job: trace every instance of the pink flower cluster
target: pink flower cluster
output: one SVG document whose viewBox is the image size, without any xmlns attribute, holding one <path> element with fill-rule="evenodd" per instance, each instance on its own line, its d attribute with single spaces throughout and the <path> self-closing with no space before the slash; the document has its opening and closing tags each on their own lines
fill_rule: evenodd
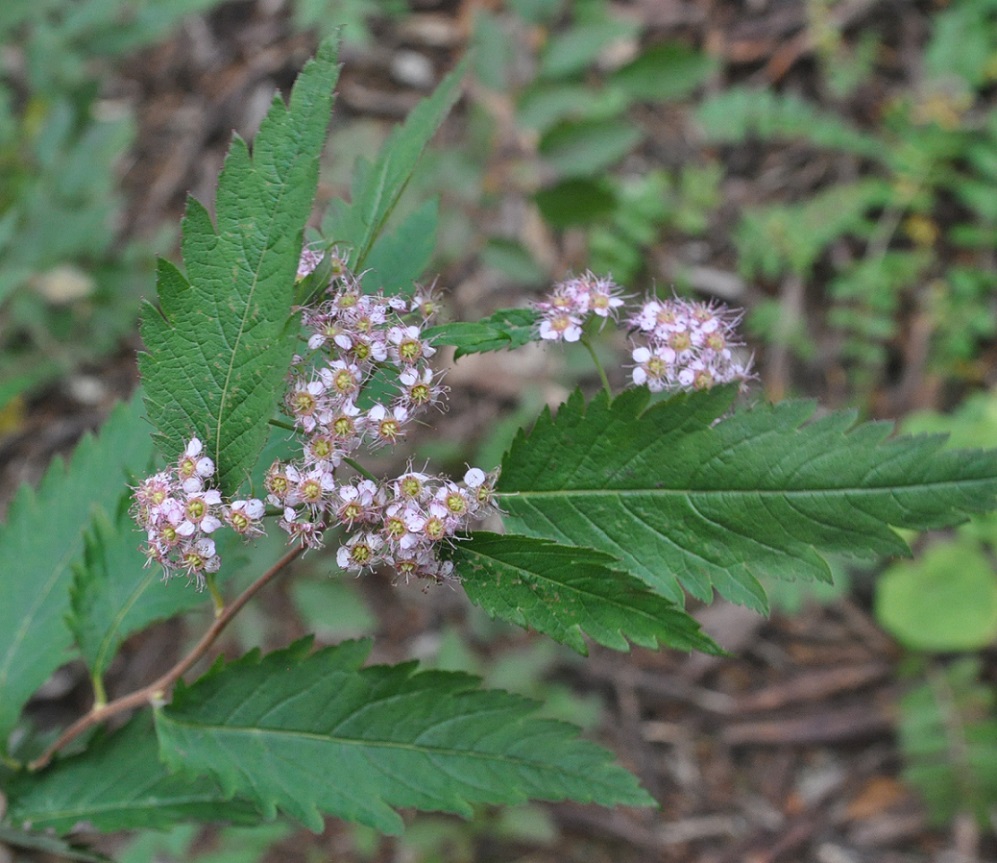
<svg viewBox="0 0 997 863">
<path fill-rule="evenodd" d="M 545 340 L 575 342 L 581 338 L 583 324 L 592 315 L 607 319 L 616 319 L 617 310 L 624 305 L 622 290 L 610 277 L 600 278 L 587 271 L 584 275 L 558 282 L 544 300 L 533 304 L 541 314 L 539 329 L 540 337 Z"/>
<path fill-rule="evenodd" d="M 274 462 L 265 478 L 268 502 L 282 510 L 281 529 L 310 548 L 322 545 L 322 532 L 334 523 L 352 531 L 336 557 L 343 568 L 359 572 L 380 565 L 392 566 L 399 574 L 441 581 L 451 577 L 450 568 L 437 554 L 440 544 L 486 513 L 495 481 L 476 468 L 468 472 L 463 486 L 413 471 L 387 484 L 356 477 L 341 482 L 336 470 L 362 446 L 372 449 L 400 442 L 413 419 L 425 409 L 442 404 L 446 391 L 427 362 L 437 351 L 422 334 L 438 306 L 432 291 L 418 291 L 412 299 L 363 292 L 360 283 L 340 262 L 335 268 L 324 302 L 303 310 L 309 356 L 296 358 L 283 405 L 302 436 L 303 456 L 292 463 Z M 376 374 L 380 388 L 388 387 L 392 397 L 361 408 L 361 393 Z M 420 494 L 399 497 L 400 480 L 420 483 Z M 315 268 L 314 258 L 304 259 L 298 272 Z M 450 505 L 445 514 L 436 511 Z"/>
<path fill-rule="evenodd" d="M 632 379 L 635 385 L 646 385 L 653 393 L 665 390 L 703 390 L 721 384 L 738 381 L 743 382 L 750 378 L 750 361 L 741 362 L 734 351 L 744 345 L 737 339 L 737 328 L 741 315 L 730 311 L 723 306 L 673 297 L 663 300 L 649 297 L 627 323 L 646 338 L 648 344 L 635 347 L 632 353 L 633 364 Z"/>
<path fill-rule="evenodd" d="M 382 483 L 369 478 L 351 456 L 362 447 L 370 449 L 398 443 L 417 414 L 442 403 L 447 391 L 428 363 L 436 351 L 423 332 L 439 307 L 432 290 L 419 290 L 412 299 L 366 292 L 333 249 L 330 283 L 323 302 L 301 310 L 308 348 L 306 356 L 295 356 L 283 402 L 303 445 L 301 457 L 291 462 L 274 461 L 264 479 L 267 502 L 277 509 L 279 526 L 295 541 L 309 548 L 321 546 L 323 530 L 336 524 L 349 534 L 336 556 L 341 568 L 359 573 L 377 566 L 392 566 L 399 575 L 441 582 L 453 580 L 453 567 L 439 552 L 472 522 L 494 511 L 495 476 L 471 467 L 461 483 L 409 469 L 400 477 Z M 200 584 L 221 565 L 211 535 L 225 523 L 245 537 L 263 534 L 264 501 L 253 499 L 224 503 L 219 491 L 209 487 L 216 468 L 195 437 L 175 465 L 144 480 L 135 490 L 133 514 L 147 534 L 146 557 L 161 564 L 168 576 L 182 571 Z M 298 280 L 312 274 L 322 261 L 322 252 L 305 248 L 298 265 Z M 375 377 L 382 401 L 372 400 L 364 390 Z M 352 471 L 345 479 L 336 475 L 344 466 Z"/>
<path fill-rule="evenodd" d="M 182 572 L 203 588 L 205 573 L 215 573 L 221 564 L 214 542 L 209 536 L 225 524 L 246 538 L 263 533 L 260 521 L 264 513 L 262 500 L 238 500 L 225 505 L 219 491 L 207 487 L 216 470 L 212 459 L 203 454 L 203 444 L 198 438 L 192 438 L 179 460 L 168 469 L 146 478 L 134 491 L 133 517 L 146 532 L 147 542 L 145 548 L 147 563 L 156 562 L 162 565 L 167 578 Z"/>
<path fill-rule="evenodd" d="M 406 580 L 415 577 L 440 583 L 454 580 L 453 564 L 439 556 L 442 545 L 469 527 L 471 521 L 483 518 L 496 509 L 493 502 L 495 475 L 487 475 L 478 468 L 468 469 L 461 483 L 409 469 L 396 479 L 380 483 L 364 478 L 355 478 L 337 485 L 327 473 L 323 478 L 333 483 L 319 508 L 303 499 L 302 485 L 310 481 L 318 485 L 318 477 L 307 480 L 292 466 L 274 465 L 267 479 L 268 501 L 285 507 L 281 525 L 292 537 L 311 547 L 320 545 L 326 518 L 351 532 L 337 553 L 337 562 L 344 570 L 359 573 L 381 566 L 391 567 Z M 304 505 L 308 512 L 295 508 L 294 501 Z"/>
<path fill-rule="evenodd" d="M 750 376 L 750 362 L 741 362 L 736 355 L 736 349 L 744 346 L 737 338 L 736 328 L 741 316 L 721 306 L 673 297 L 665 300 L 649 298 L 626 321 L 632 331 L 643 335 L 648 343 L 634 347 L 632 379 L 635 385 L 646 385 L 651 391 L 703 389 L 722 383 L 747 380 Z M 615 321 L 625 303 L 621 288 L 609 277 L 601 278 L 588 273 L 556 283 L 544 300 L 532 304 L 539 313 L 538 333 L 541 340 L 575 342 L 582 337 L 584 324 L 592 314 Z"/>
</svg>

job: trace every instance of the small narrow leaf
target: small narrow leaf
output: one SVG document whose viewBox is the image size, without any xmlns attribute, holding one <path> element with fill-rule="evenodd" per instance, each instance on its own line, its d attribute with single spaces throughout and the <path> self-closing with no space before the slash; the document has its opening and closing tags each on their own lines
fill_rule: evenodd
<svg viewBox="0 0 997 863">
<path fill-rule="evenodd" d="M 626 569 L 675 602 L 682 601 L 681 585 L 702 600 L 711 600 L 713 587 L 729 599 L 761 609 L 766 605 L 757 575 L 829 580 L 829 570 L 820 553 L 866 556 L 909 553 L 893 527 L 924 528 L 955 524 L 972 512 L 992 509 L 997 488 L 997 454 L 993 451 L 941 451 L 944 438 L 924 436 L 886 440 L 892 426 L 883 422 L 855 425 L 853 413 L 837 413 L 812 422 L 813 403 L 789 402 L 741 411 L 717 423 L 729 408 L 735 391 L 722 388 L 676 397 L 650 405 L 646 389 L 628 390 L 611 402 L 603 393 L 587 405 L 577 391 L 555 416 L 545 411 L 530 434 L 520 433 L 505 459 L 499 484 L 509 529 L 563 543 L 597 548 L 618 558 Z"/>
<path fill-rule="evenodd" d="M 527 537 L 476 532 L 469 540 L 457 544 L 454 555 L 463 588 L 471 600 L 491 615 L 540 631 L 583 654 L 587 654 L 583 632 L 604 646 L 619 650 L 629 650 L 628 640 L 641 646 L 653 648 L 664 645 L 680 649 L 722 653 L 721 649 L 700 630 L 698 622 L 675 604 L 648 589 L 641 581 L 619 570 L 619 563 L 607 554 L 589 549 L 569 547 Z"/>
<path fill-rule="evenodd" d="M 600 52 L 613 41 L 634 36 L 637 28 L 633 22 L 609 18 L 577 25 L 563 33 L 555 33 L 545 46 L 541 63 L 540 75 L 545 78 L 559 78 L 579 73 L 596 60 Z"/>
<path fill-rule="evenodd" d="M 152 443 L 138 397 L 130 403 L 117 407 L 97 437 L 84 437 L 67 465 L 57 459 L 49 468 L 36 491 L 23 485 L 10 506 L 6 522 L 0 529 L 0 751 L 28 698 L 68 656 L 72 636 L 64 621 L 70 606 L 71 565 L 83 552 L 83 533 L 96 510 L 114 511 L 131 476 L 143 473 L 152 456 Z"/>
<path fill-rule="evenodd" d="M 617 162 L 637 147 L 643 138 L 643 132 L 620 118 L 560 122 L 543 135 L 538 146 L 541 155 L 561 176 L 582 177 L 595 175 Z"/>
<path fill-rule="evenodd" d="M 575 225 L 593 224 L 607 218 L 618 205 L 617 191 L 601 177 L 570 177 L 551 186 L 537 191 L 534 195 L 534 199 L 545 221 L 555 228 L 563 229 Z"/>
<path fill-rule="evenodd" d="M 182 611 L 203 604 L 205 599 L 181 578 L 163 582 L 161 566 L 147 566 L 147 559 L 141 550 L 142 536 L 123 507 L 115 522 L 103 512 L 96 514 L 91 528 L 86 534 L 83 560 L 76 565 L 72 593 L 72 607 L 67 621 L 88 667 L 95 678 L 101 678 L 126 637 L 154 621 L 166 619 Z"/>
<path fill-rule="evenodd" d="M 633 99 L 656 101 L 676 100 L 687 97 L 713 74 L 719 65 L 718 58 L 697 51 L 680 42 L 668 42 L 650 47 L 638 57 L 612 74 L 609 80 L 611 85 L 621 88 Z"/>
<path fill-rule="evenodd" d="M 338 204 L 330 210 L 323 222 L 323 233 L 336 242 L 348 245 L 352 250 L 350 263 L 353 270 L 359 272 L 366 268 L 373 244 L 380 234 L 405 188 L 425 147 L 459 96 L 459 86 L 467 64 L 466 60 L 460 63 L 441 83 L 431 97 L 423 101 L 412 110 L 404 123 L 393 131 L 382 147 L 374 164 L 361 160 L 356 165 L 353 186 L 353 202 L 349 205 Z"/>
<path fill-rule="evenodd" d="M 64 840 L 52 836 L 14 829 L 0 825 L 0 842 L 7 851 L 7 847 L 40 852 L 46 855 L 54 855 L 63 860 L 79 861 L 79 863 L 113 863 L 110 857 L 74 845 Z"/>
<path fill-rule="evenodd" d="M 364 642 L 348 643 L 308 655 L 308 640 L 262 658 L 256 652 L 228 666 L 219 665 L 190 688 L 178 687 L 173 704 L 156 712 L 163 759 L 174 769 L 212 774 L 227 792 L 253 799 L 269 818 L 281 810 L 319 831 L 322 812 L 366 824 L 384 832 L 398 833 L 403 825 L 394 806 L 470 814 L 472 803 L 517 803 L 531 798 L 645 805 L 652 802 L 630 774 L 612 764 L 609 753 L 576 737 L 576 728 L 562 723 L 532 718 L 536 703 L 505 692 L 477 690 L 478 679 L 452 672 L 416 672 L 415 663 L 360 669 L 370 646 Z"/>
<path fill-rule="evenodd" d="M 243 800 L 227 799 L 209 777 L 182 777 L 170 774 L 159 759 L 154 731 L 147 714 L 134 719 L 124 728 L 91 744 L 84 753 L 58 761 L 40 773 L 21 772 L 15 775 L 7 790 L 9 809 L 8 822 L 65 834 L 82 825 L 101 831 L 132 829 L 166 829 L 181 821 L 224 821 L 242 824 L 260 823 L 261 817 L 257 809 Z"/>
<path fill-rule="evenodd" d="M 424 333 L 434 344 L 456 346 L 455 359 L 468 354 L 521 347 L 538 338 L 537 327 L 537 313 L 529 309 L 502 309 L 476 322 L 456 322 L 431 328 Z"/>
<path fill-rule="evenodd" d="M 294 283 L 303 234 L 317 186 L 318 164 L 330 113 L 337 68 L 334 46 L 326 42 L 298 77 L 288 107 L 277 97 L 256 136 L 252 154 L 244 141 L 234 138 L 220 177 L 216 200 L 217 232 L 204 206 L 190 198 L 184 220 L 182 251 L 187 274 L 161 261 L 158 278 L 160 310 L 147 306 L 141 330 L 148 351 L 139 358 L 150 417 L 160 433 L 159 445 L 168 458 L 174 458 L 194 434 L 202 438 L 215 461 L 222 490 L 232 494 L 246 478 L 268 435 L 268 419 L 279 396 L 294 347 L 294 331 L 287 326 L 294 298 Z"/>
</svg>

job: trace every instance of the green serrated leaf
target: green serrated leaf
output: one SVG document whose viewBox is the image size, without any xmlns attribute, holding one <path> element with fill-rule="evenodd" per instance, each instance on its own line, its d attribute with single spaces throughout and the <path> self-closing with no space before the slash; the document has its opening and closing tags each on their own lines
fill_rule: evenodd
<svg viewBox="0 0 997 863">
<path fill-rule="evenodd" d="M 355 641 L 309 654 L 309 640 L 262 658 L 256 652 L 228 666 L 219 665 L 191 687 L 178 687 L 173 704 L 156 712 L 162 756 L 174 769 L 212 774 L 226 791 L 255 800 L 269 818 L 279 809 L 318 831 L 323 827 L 320 812 L 363 823 L 385 832 L 398 833 L 403 825 L 393 806 L 470 814 L 473 803 L 511 803 L 536 798 L 644 805 L 652 802 L 633 777 L 610 762 L 609 754 L 576 736 L 577 729 L 565 724 L 531 718 L 537 703 L 503 692 L 477 690 L 477 678 L 452 672 L 416 672 L 415 663 L 360 669 L 371 645 Z"/>
<path fill-rule="evenodd" d="M 6 740 L 28 698 L 68 656 L 72 636 L 64 621 L 70 606 L 71 565 L 83 552 L 83 533 L 96 510 L 114 511 L 129 481 L 129 475 L 141 474 L 150 462 L 152 446 L 138 396 L 131 403 L 117 407 L 97 437 L 87 436 L 78 446 L 67 466 L 60 460 L 53 461 L 36 491 L 23 485 L 10 506 L 6 523 L 0 526 L 0 698 L 0 750 L 5 746 Z"/>
<path fill-rule="evenodd" d="M 583 654 L 587 654 L 583 632 L 602 645 L 619 650 L 629 650 L 629 642 L 652 648 L 665 645 L 683 650 L 698 650 L 722 654 L 722 650 L 702 632 L 694 619 L 675 604 L 648 589 L 643 582 L 619 570 L 619 561 L 601 552 L 524 537 L 476 532 L 469 540 L 457 544 L 454 555 L 462 585 L 469 598 L 489 614 L 541 632 Z"/>
<path fill-rule="evenodd" d="M 433 94 L 412 110 L 404 123 L 393 131 L 382 147 L 374 164 L 359 159 L 355 168 L 353 187 L 353 202 L 349 205 L 339 204 L 330 210 L 323 222 L 323 233 L 336 242 L 344 244 L 352 250 L 350 265 L 357 273 L 369 265 L 368 258 L 374 244 L 404 191 L 421 154 L 459 95 L 459 85 L 467 65 L 466 58 L 444 79 Z"/>
<path fill-rule="evenodd" d="M 766 600 L 756 576 L 829 580 L 829 568 L 819 553 L 840 553 L 851 557 L 909 553 L 893 527 L 939 527 L 963 521 L 968 513 L 992 508 L 997 490 L 997 454 L 993 451 L 941 451 L 944 438 L 924 436 L 886 440 L 892 426 L 886 423 L 855 424 L 854 413 L 835 413 L 812 422 L 813 403 L 790 402 L 744 410 L 718 422 L 729 408 L 736 390 L 729 387 L 671 398 L 648 407 L 650 394 L 638 387 L 611 401 L 602 393 L 588 405 L 577 391 L 554 417 L 546 410 L 530 434 L 520 433 L 504 461 L 499 487 L 510 530 L 604 551 L 619 559 L 629 571 L 675 602 L 682 601 L 682 586 L 699 599 L 711 600 L 713 587 L 730 600 L 763 610 Z"/>
<path fill-rule="evenodd" d="M 82 754 L 59 760 L 40 773 L 16 773 L 7 790 L 9 808 L 7 818 L 9 822 L 64 834 L 82 825 L 101 831 L 147 828 L 162 829 L 174 826 L 178 821 L 257 823 L 262 819 L 258 810 L 244 800 L 227 798 L 210 778 L 172 775 L 159 759 L 155 735 L 147 714 L 143 714 L 112 735 L 101 737 Z"/>
<path fill-rule="evenodd" d="M 234 138 L 220 176 L 216 200 L 217 231 L 203 205 L 190 198 L 184 220 L 182 249 L 186 274 L 161 261 L 157 285 L 161 310 L 147 306 L 141 332 L 148 352 L 139 357 L 149 415 L 160 434 L 159 447 L 172 460 L 194 434 L 201 437 L 216 463 L 221 490 L 231 494 L 244 482 L 266 440 L 269 419 L 281 391 L 294 346 L 295 331 L 287 326 L 294 298 L 294 283 L 303 234 L 317 186 L 318 163 L 330 114 L 333 88 L 338 72 L 335 47 L 327 42 L 301 73 L 293 89 L 289 108 L 276 98 L 255 139 L 252 154 L 244 141 Z"/>
<path fill-rule="evenodd" d="M 146 567 L 147 559 L 141 549 L 142 536 L 127 513 L 122 511 L 115 522 L 103 512 L 97 513 L 90 530 L 86 533 L 83 559 L 74 566 L 71 607 L 67 622 L 93 678 L 98 681 L 106 671 L 124 639 L 153 621 L 166 619 L 184 610 L 203 604 L 205 597 L 191 588 L 183 578 L 163 583 L 161 567 Z"/>
<path fill-rule="evenodd" d="M 432 327 L 424 333 L 434 344 L 456 346 L 455 360 L 467 354 L 517 348 L 537 339 L 537 313 L 529 309 L 502 309 L 476 322 L 458 322 Z"/>
</svg>

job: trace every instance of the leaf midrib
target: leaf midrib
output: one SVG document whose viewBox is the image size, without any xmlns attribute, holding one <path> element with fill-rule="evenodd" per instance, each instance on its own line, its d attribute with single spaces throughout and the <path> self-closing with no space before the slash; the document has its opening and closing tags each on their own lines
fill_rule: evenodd
<svg viewBox="0 0 997 863">
<path fill-rule="evenodd" d="M 277 213 L 281 212 L 280 201 L 286 194 L 289 184 L 285 178 L 281 184 L 276 203 L 270 211 L 270 220 L 268 229 L 264 232 L 265 242 L 256 264 L 252 269 L 253 279 L 248 293 L 245 298 L 244 309 L 237 332 L 235 343 L 232 348 L 219 402 L 219 412 L 216 423 L 215 448 L 216 459 L 220 460 L 222 434 L 226 416 L 226 404 L 231 395 L 230 386 L 240 345 L 249 320 L 252 301 L 260 281 L 259 274 L 264 259 L 271 246 L 270 240 L 272 236 Z M 291 174 L 300 157 L 292 160 L 287 173 Z M 255 179 L 259 179 L 255 162 L 251 168 Z M 240 252 L 245 252 L 245 245 L 240 243 L 236 247 Z"/>
<path fill-rule="evenodd" d="M 252 807 L 252 803 L 241 798 L 225 798 L 205 793 L 206 794 L 178 796 L 174 795 L 148 798 L 148 802 L 137 800 L 101 804 L 95 801 L 92 805 L 80 805 L 74 808 L 50 809 L 27 809 L 26 813 L 19 810 L 15 813 L 18 821 L 46 822 L 69 817 L 78 818 L 89 813 L 107 813 L 154 809 L 164 805 L 171 806 L 197 804 L 223 804 L 235 801 L 243 802 Z"/>
<path fill-rule="evenodd" d="M 78 553 L 78 549 L 70 548 L 60 559 L 53 568 L 51 577 L 42 590 L 37 594 L 35 602 L 31 605 L 29 614 L 25 615 L 15 637 L 12 641 L 0 667 L 0 692 L 5 691 L 13 658 L 17 653 L 32 625 L 39 617 L 38 610 L 47 604 L 54 588 L 68 568 L 70 562 Z"/>
<path fill-rule="evenodd" d="M 722 495 L 726 497 L 733 496 L 776 496 L 781 497 L 857 495 L 879 495 L 900 490 L 907 491 L 955 489 L 961 491 L 981 485 L 989 485 L 997 489 L 997 476 L 989 477 L 912 483 L 892 482 L 884 485 L 849 487 L 813 486 L 795 489 L 678 488 L 644 488 L 632 489 L 567 487 L 563 489 L 543 490 L 530 489 L 498 492 L 496 497 L 512 499 L 519 498 L 595 497 L 600 496 L 631 497 L 659 496 L 682 497 Z"/>
<path fill-rule="evenodd" d="M 160 720 L 197 734 L 206 734 L 216 736 L 252 736 L 258 739 L 261 735 L 282 738 L 292 738 L 342 746 L 407 751 L 419 754 L 451 757 L 461 759 L 467 758 L 539 768 L 568 776 L 577 776 L 576 772 L 568 771 L 561 765 L 511 757 L 503 754 L 416 744 L 408 742 L 351 738 L 295 729 L 276 729 L 267 727 L 216 725 L 195 722 L 162 715 Z M 448 722 L 456 717 L 447 717 Z"/>
</svg>

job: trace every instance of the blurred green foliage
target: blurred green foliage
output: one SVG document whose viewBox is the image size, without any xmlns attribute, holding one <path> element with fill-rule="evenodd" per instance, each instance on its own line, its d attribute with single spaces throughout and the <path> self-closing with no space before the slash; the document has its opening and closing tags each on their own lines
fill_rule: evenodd
<svg viewBox="0 0 997 863">
<path fill-rule="evenodd" d="M 934 823 L 940 826 L 950 822 L 958 813 L 970 813 L 983 828 L 989 828 L 997 795 L 997 716 L 993 686 L 981 680 L 981 667 L 977 658 L 964 656 L 946 666 L 932 663 L 920 671 L 924 682 L 915 685 L 902 700 L 899 730 L 901 748 L 906 758 L 904 776 L 923 796 Z"/>
<path fill-rule="evenodd" d="M 404 0 L 295 0 L 292 9 L 295 26 L 300 29 L 314 29 L 319 39 L 338 34 L 344 44 L 362 48 L 370 47 L 372 40 L 370 21 L 373 17 L 399 16 L 405 9 Z"/>
<path fill-rule="evenodd" d="M 982 665 L 970 652 L 991 648 L 997 640 L 997 572 L 994 567 L 997 551 L 997 518 L 975 517 L 951 533 L 925 536 L 926 546 L 916 558 L 891 564 L 876 583 L 875 611 L 878 622 L 914 654 L 910 663 L 911 687 L 900 705 L 899 730 L 907 780 L 920 791 L 936 823 L 943 824 L 960 812 L 971 812 L 983 826 L 990 826 L 990 814 L 997 803 L 997 714 L 992 687 L 982 682 Z M 910 415 L 903 423 L 903 432 L 919 434 L 949 433 L 949 446 L 961 448 L 992 446 L 997 436 L 997 391 L 974 393 L 949 416 L 927 411 Z"/>
<path fill-rule="evenodd" d="M 835 355 L 823 359 L 847 371 L 854 394 L 864 398 L 883 380 L 891 353 L 901 350 L 903 312 L 920 316 L 931 333 L 928 366 L 933 373 L 972 383 L 980 377 L 974 362 L 980 342 L 997 334 L 997 267 L 991 254 L 997 235 L 997 110 L 991 100 L 997 73 L 997 4 L 992 0 L 966 0 L 936 13 L 924 52 L 922 77 L 884 106 L 881 121 L 868 131 L 856 128 L 832 107 L 871 74 L 880 46 L 870 31 L 851 49 L 819 21 L 813 22 L 828 97 L 821 108 L 798 97 L 737 86 L 710 95 L 695 111 L 707 141 L 722 145 L 791 142 L 823 153 L 840 178 L 797 202 L 746 206 L 734 235 L 741 275 L 774 283 L 795 277 L 823 292 L 820 321 L 811 332 L 828 327 L 837 338 L 821 346 Z M 779 340 L 778 315 L 763 306 L 753 313 L 754 330 L 768 340 Z M 789 347 L 804 360 L 812 359 L 813 338 L 798 335 Z"/>
<path fill-rule="evenodd" d="M 428 159 L 420 179 L 471 209 L 496 205 L 511 185 L 533 203 L 548 229 L 582 237 L 586 265 L 630 285 L 649 275 L 648 253 L 664 239 L 705 237 L 719 218 L 726 146 L 794 144 L 830 160 L 816 189 L 792 200 L 744 205 L 730 241 L 741 277 L 773 285 L 797 277 L 820 295 L 820 323 L 791 333 L 790 350 L 806 363 L 816 358 L 812 331 L 827 326 L 835 333 L 833 362 L 842 366 L 859 398 L 876 387 L 902 337 L 901 316 L 914 308 L 931 330 L 929 364 L 938 374 L 972 385 L 985 375 L 979 345 L 997 334 L 997 106 L 997 0 L 960 0 L 934 12 L 919 79 L 862 128 L 847 119 L 849 100 L 873 76 L 885 47 L 874 29 L 847 37 L 826 18 L 826 3 L 807 2 L 823 97 L 820 105 L 798 96 L 739 86 L 703 88 L 719 79 L 719 60 L 683 42 L 647 40 L 605 0 L 508 0 L 504 7 L 480 8 L 473 21 L 474 73 L 481 88 L 508 97 L 517 149 L 508 157 L 506 134 L 494 117 L 472 104 L 463 142 Z M 107 352 L 133 327 L 139 293 L 152 284 L 151 248 L 118 239 L 123 204 L 118 181 L 122 157 L 135 141 L 130 107 L 101 93 L 100 79 L 119 57 L 164 38 L 186 15 L 206 11 L 221 0 L 3 0 L 0 4 L 0 41 L 6 57 L 0 76 L 0 408 L 15 396 Z M 917 665 L 919 680 L 901 706 L 900 732 L 911 782 L 920 787 L 939 822 L 967 809 L 982 818 L 997 801 L 996 712 L 977 663 L 967 657 L 947 667 L 927 660 Z M 931 544 L 923 558 L 890 566 L 877 585 L 876 612 L 881 624 L 914 652 L 965 651 L 993 645 L 997 632 L 997 521 L 979 518 Z M 537 695 L 575 721 L 596 722 L 600 708 L 548 680 L 563 656 L 546 643 L 485 661 L 449 630 L 437 647 L 438 664 L 484 674 L 490 683 Z M 542 808 L 526 807 L 456 826 L 450 819 L 422 819 L 403 841 L 411 860 L 457 859 L 482 834 L 550 841 L 556 832 Z M 477 243 L 482 261 L 519 285 L 544 285 L 552 273 L 519 233 L 497 230 L 482 240 L 463 213 L 443 209 L 444 261 Z M 287 831 L 279 825 L 252 831 L 222 831 L 214 850 L 193 850 L 193 830 L 139 839 L 120 859 L 126 863 L 163 859 L 256 860 Z M 295 608 L 322 637 L 333 640 L 370 627 L 370 612 L 351 586 L 315 580 L 298 580 L 291 593 Z M 404 13 L 404 3 L 372 0 L 295 0 L 295 25 L 322 31 L 341 26 L 345 42 L 370 45 L 370 18 Z M 671 166 L 641 118 L 641 107 L 692 102 L 703 139 L 717 149 Z M 955 446 L 994 445 L 997 397 L 985 393 L 967 401 L 953 419 L 924 415 L 909 419 L 904 431 L 951 431 Z M 779 300 L 771 299 L 752 309 L 754 331 L 770 342 L 786 337 Z M 481 463 L 494 464 L 518 420 L 513 416 L 482 446 Z M 486 642 L 501 637 L 475 618 L 474 637 Z M 357 152 L 370 152 L 369 131 L 357 124 Z M 782 607 L 798 608 L 801 595 L 787 583 Z M 377 840 L 356 829 L 358 847 Z M 508 163 L 495 175 L 495 157 Z"/>
<path fill-rule="evenodd" d="M 678 41 L 641 43 L 637 25 L 608 3 L 586 0 L 567 7 L 561 3 L 510 3 L 505 14 L 479 10 L 474 22 L 475 75 L 482 86 L 511 99 L 516 138 L 523 144 L 517 163 L 506 169 L 519 190 L 535 203 L 544 222 L 555 231 L 581 230 L 587 251 L 586 266 L 598 272 L 611 272 L 620 283 L 629 284 L 648 271 L 645 254 L 667 230 L 696 237 L 706 231 L 711 210 L 719 205 L 720 166 L 708 160 L 673 171 L 651 166 L 639 155 L 648 145 L 648 130 L 636 118 L 635 109 L 642 104 L 671 102 L 691 96 L 718 69 L 716 60 Z M 542 284 L 550 279 L 549 263 L 538 260 L 523 235 L 490 236 L 482 253 L 483 260 L 521 284 Z M 540 45 L 532 55 L 524 57 L 525 43 Z M 493 126 L 493 150 L 499 147 L 499 130 Z"/>
<path fill-rule="evenodd" d="M 0 78 L 0 378 L 0 408 L 16 396 L 113 350 L 122 336 L 134 328 L 140 291 L 151 282 L 153 249 L 139 242 L 119 242 L 123 201 L 119 186 L 120 163 L 134 141 L 135 129 L 127 104 L 104 97 L 99 83 L 116 58 L 163 38 L 184 16 L 211 8 L 220 0 L 179 0 L 167 4 L 149 0 L 124 3 L 119 0 L 8 0 L 0 6 L 0 40 L 6 59 Z"/>
<path fill-rule="evenodd" d="M 978 516 L 944 536 L 929 536 L 927 550 L 915 560 L 897 562 L 888 567 L 877 584 L 876 613 L 880 623 L 909 649 L 928 652 L 947 652 L 979 649 L 993 644 L 997 638 L 997 576 L 993 564 L 997 550 L 997 517 Z M 981 392 L 970 396 L 950 416 L 928 411 L 912 414 L 902 424 L 903 432 L 913 434 L 949 434 L 949 447 L 966 449 L 992 446 L 997 436 L 997 392 Z"/>
</svg>

